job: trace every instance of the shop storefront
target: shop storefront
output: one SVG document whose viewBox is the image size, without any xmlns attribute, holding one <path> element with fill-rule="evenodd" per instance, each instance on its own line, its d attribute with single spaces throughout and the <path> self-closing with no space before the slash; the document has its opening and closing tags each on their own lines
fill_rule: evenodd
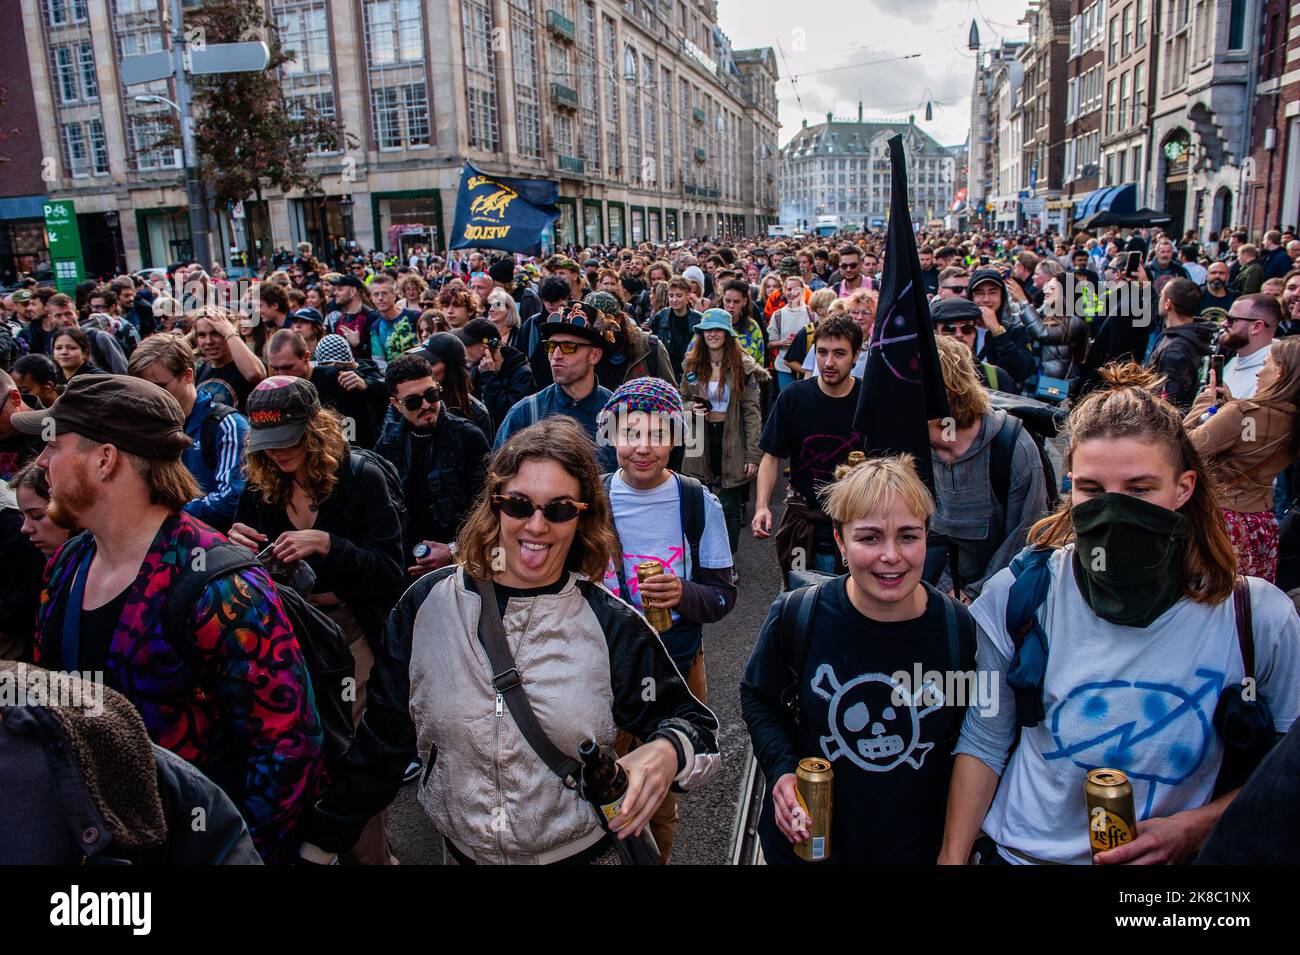
<svg viewBox="0 0 1300 955">
<path fill-rule="evenodd" d="M 354 238 L 352 215 L 353 203 L 350 197 L 339 196 L 298 198 L 289 202 L 290 229 L 293 248 L 302 241 L 311 243 L 315 257 L 328 263 L 337 260 L 347 247 L 347 243 Z M 428 244 L 429 238 L 426 231 L 423 244 Z"/>
<path fill-rule="evenodd" d="M 604 240 L 604 234 L 602 208 L 599 200 L 590 200 L 584 199 L 582 203 L 582 210 L 584 226 L 583 233 L 583 243 L 589 246 L 603 244 Z"/>
<path fill-rule="evenodd" d="M 45 232 L 43 207 L 45 196 L 26 196 L 0 198 L 0 284 L 12 284 L 20 273 L 42 275 L 49 272 L 51 267 Z"/>
<path fill-rule="evenodd" d="M 445 247 L 442 227 L 442 205 L 440 195 L 434 190 L 418 191 L 371 193 L 372 220 L 374 227 L 374 240 L 376 247 L 387 251 L 404 253 L 417 245 L 440 253 Z M 353 232 L 347 221 L 347 201 L 340 200 L 340 210 L 347 237 L 345 241 L 350 242 Z"/>
</svg>

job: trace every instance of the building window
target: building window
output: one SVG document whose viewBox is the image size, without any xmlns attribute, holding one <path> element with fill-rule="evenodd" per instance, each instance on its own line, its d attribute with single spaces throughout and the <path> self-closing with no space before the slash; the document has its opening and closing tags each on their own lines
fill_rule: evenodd
<svg viewBox="0 0 1300 955">
<path fill-rule="evenodd" d="M 599 72 L 596 60 L 597 49 L 595 0 L 582 0 L 580 7 L 580 23 L 578 39 L 580 61 L 586 68 L 579 70 L 580 114 L 582 129 L 582 157 L 589 173 L 599 173 L 602 167 L 601 162 L 599 120 Z"/>
<path fill-rule="evenodd" d="M 107 144 L 102 122 L 98 119 L 92 119 L 87 124 L 90 144 L 92 167 L 93 174 L 97 176 L 108 175 L 110 170 Z"/>
<path fill-rule="evenodd" d="M 526 0 L 511 0 L 510 14 L 516 118 L 516 144 L 519 155 L 530 158 L 541 158 L 541 120 L 538 95 L 537 72 L 536 32 L 530 22 Z"/>
<path fill-rule="evenodd" d="M 1107 84 L 1105 117 L 1104 126 L 1107 136 L 1115 129 L 1116 118 L 1116 84 L 1114 80 L 1110 80 Z"/>
<path fill-rule="evenodd" d="M 1133 71 L 1133 108 L 1131 122 L 1132 126 L 1145 122 L 1145 64 L 1137 63 Z"/>
<path fill-rule="evenodd" d="M 379 88 L 371 90 L 372 119 L 379 149 L 398 149 L 402 146 L 401 123 L 401 116 L 398 103 L 399 93 L 396 88 Z"/>
<path fill-rule="evenodd" d="M 283 64 L 281 71 L 288 76 L 329 73 L 330 69 L 330 52 L 326 4 L 321 0 L 306 3 L 282 2 L 275 6 L 274 15 L 283 49 L 295 54 L 294 58 Z"/>
<path fill-rule="evenodd" d="M 1108 27 L 1108 51 L 1109 63 L 1113 65 L 1117 62 L 1118 46 L 1118 35 L 1119 17 L 1112 17 L 1109 22 Z"/>
<path fill-rule="evenodd" d="M 70 123 L 63 126 L 63 138 L 65 166 L 71 178 L 86 178 L 89 174 L 89 156 L 85 132 L 81 123 Z"/>
<path fill-rule="evenodd" d="M 170 120 L 170 114 L 156 111 L 130 115 L 130 132 L 132 152 L 135 158 L 135 168 L 139 171 L 178 168 L 180 164 L 177 155 L 179 151 L 172 148 L 160 148 L 159 142 L 175 132 L 175 126 Z"/>
<path fill-rule="evenodd" d="M 407 84 L 402 87 L 403 106 L 406 125 L 407 144 L 411 146 L 428 146 L 430 141 L 430 132 L 427 90 L 424 82 Z"/>
<path fill-rule="evenodd" d="M 48 24 L 52 27 L 57 27 L 86 22 L 88 18 L 87 11 L 87 0 L 45 0 Z"/>
<path fill-rule="evenodd" d="M 301 120 L 307 116 L 309 111 L 314 111 L 321 119 L 332 121 L 337 117 L 333 90 L 321 91 L 287 96 L 286 101 L 291 118 Z M 323 136 L 314 143 L 306 143 L 314 155 L 325 155 L 339 152 L 338 140 L 331 136 Z"/>
<path fill-rule="evenodd" d="M 604 42 L 602 72 L 606 77 L 605 88 L 606 153 L 608 163 L 608 173 L 614 177 L 618 177 L 622 167 L 621 144 L 619 132 L 619 65 L 617 55 L 617 40 L 614 20 L 606 15 L 602 17 Z M 613 212 L 610 214 L 610 227 L 613 228 Z"/>
<path fill-rule="evenodd" d="M 493 28 L 491 6 L 484 0 L 462 0 L 463 42 L 466 71 L 466 86 L 469 147 L 496 152 L 499 144 L 499 128 L 496 95 L 495 61 L 491 43 Z"/>
<path fill-rule="evenodd" d="M 367 60 L 371 68 L 409 63 L 423 62 L 422 17 L 419 0 L 367 0 L 365 8 Z"/>
<path fill-rule="evenodd" d="M 1147 9 L 1146 0 L 1136 0 L 1133 8 L 1135 21 L 1134 38 L 1134 48 L 1139 49 L 1145 45 L 1147 28 Z"/>
<path fill-rule="evenodd" d="M 1125 8 L 1122 12 L 1121 17 L 1121 58 L 1125 58 L 1129 56 L 1132 48 L 1132 15 L 1134 8 L 1130 6 Z"/>
<path fill-rule="evenodd" d="M 60 102 L 66 105 L 97 101 L 99 93 L 95 68 L 93 48 L 90 41 L 71 45 L 52 47 L 51 60 Z"/>
<path fill-rule="evenodd" d="M 1239 50 L 1244 48 L 1244 40 L 1246 29 L 1246 19 L 1247 7 L 1246 0 L 1231 0 L 1229 18 L 1228 42 L 1227 49 L 1232 50 Z M 1296 7 L 1292 6 L 1293 15 Z"/>
</svg>

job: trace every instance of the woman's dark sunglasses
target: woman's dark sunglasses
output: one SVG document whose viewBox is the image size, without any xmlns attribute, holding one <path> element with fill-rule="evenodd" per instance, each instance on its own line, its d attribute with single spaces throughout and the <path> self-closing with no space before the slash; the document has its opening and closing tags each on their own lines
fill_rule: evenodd
<svg viewBox="0 0 1300 955">
<path fill-rule="evenodd" d="M 543 347 L 548 355 L 552 354 L 557 348 L 566 356 L 570 356 L 576 353 L 579 348 L 594 347 L 590 344 L 570 341 L 557 342 L 548 340 L 543 343 Z"/>
<path fill-rule="evenodd" d="M 535 504 L 530 498 L 520 495 L 507 495 L 497 494 L 492 497 L 493 506 L 498 510 L 515 519 L 524 520 L 530 519 L 534 512 L 540 510 L 545 520 L 550 523 L 567 523 L 578 517 L 580 513 L 588 508 L 588 503 L 569 500 L 556 500 L 543 505 Z"/>
<path fill-rule="evenodd" d="M 976 325 L 972 322 L 965 322 L 961 323 L 943 323 L 938 326 L 944 335 L 952 336 L 958 334 L 965 336 L 975 335 L 976 331 Z"/>
<path fill-rule="evenodd" d="M 439 387 L 433 387 L 419 394 L 409 395 L 402 399 L 402 403 L 406 410 L 412 412 L 418 411 L 426 403 L 435 408 L 441 400 L 442 393 Z"/>
</svg>

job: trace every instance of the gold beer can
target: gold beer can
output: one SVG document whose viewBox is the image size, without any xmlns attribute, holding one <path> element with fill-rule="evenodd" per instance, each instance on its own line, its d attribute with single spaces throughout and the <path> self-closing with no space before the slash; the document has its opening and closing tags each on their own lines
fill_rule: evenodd
<svg viewBox="0 0 1300 955">
<path fill-rule="evenodd" d="M 1085 796 L 1088 812 L 1091 849 L 1093 853 L 1110 850 L 1133 840 L 1136 834 L 1136 824 L 1132 786 L 1125 772 L 1116 769 L 1100 768 L 1088 772 L 1085 784 Z"/>
<path fill-rule="evenodd" d="M 798 858 L 812 862 L 824 861 L 830 858 L 833 784 L 833 775 L 831 762 L 818 756 L 800 759 L 797 770 L 796 790 L 800 804 L 811 819 L 809 840 L 794 846 Z"/>
<path fill-rule="evenodd" d="M 865 452 L 856 450 L 849 452 L 847 459 L 847 463 L 850 468 L 854 468 L 866 462 L 866 457 Z"/>
<path fill-rule="evenodd" d="M 671 612 L 667 609 L 647 606 L 642 596 L 642 607 L 644 616 L 648 623 L 657 631 L 662 633 L 672 628 Z M 664 569 L 662 563 L 656 560 L 649 560 L 637 564 L 635 569 L 639 587 L 649 579 L 664 573 Z"/>
</svg>

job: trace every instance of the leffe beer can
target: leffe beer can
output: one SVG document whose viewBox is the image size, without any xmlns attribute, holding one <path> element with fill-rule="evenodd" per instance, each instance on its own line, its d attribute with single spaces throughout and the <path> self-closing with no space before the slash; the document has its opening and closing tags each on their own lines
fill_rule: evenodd
<svg viewBox="0 0 1300 955">
<path fill-rule="evenodd" d="M 811 818 L 810 839 L 794 846 L 798 858 L 811 862 L 824 861 L 830 858 L 833 778 L 831 762 L 818 756 L 800 759 L 796 774 L 796 790 L 800 805 Z"/>
<path fill-rule="evenodd" d="M 646 620 L 656 631 L 662 633 L 672 628 L 671 612 L 667 609 L 647 606 L 643 595 L 642 600 L 642 608 Z M 639 588 L 650 578 L 663 574 L 664 570 L 662 563 L 656 560 L 649 560 L 637 564 L 635 569 Z"/>
<path fill-rule="evenodd" d="M 1132 785 L 1124 771 L 1107 768 L 1099 768 L 1088 772 L 1085 784 L 1085 796 L 1088 812 L 1091 849 L 1093 853 L 1110 850 L 1133 840 L 1136 834 L 1136 822 L 1134 809 Z"/>
</svg>

